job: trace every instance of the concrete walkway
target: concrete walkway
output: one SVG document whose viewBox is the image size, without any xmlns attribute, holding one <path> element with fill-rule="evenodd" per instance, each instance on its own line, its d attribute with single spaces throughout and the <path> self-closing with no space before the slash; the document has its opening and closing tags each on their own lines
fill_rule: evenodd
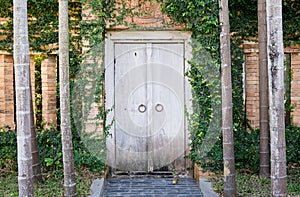
<svg viewBox="0 0 300 197">
<path fill-rule="evenodd" d="M 103 196 L 108 197 L 113 197 L 118 196 L 129 197 L 150 196 L 148 197 L 164 196 L 175 197 L 173 196 L 180 197 L 203 197 L 203 195 L 199 188 L 194 179 L 190 178 L 180 178 L 177 184 L 172 184 L 173 178 L 111 178 L 106 180 L 104 188 Z"/>
</svg>

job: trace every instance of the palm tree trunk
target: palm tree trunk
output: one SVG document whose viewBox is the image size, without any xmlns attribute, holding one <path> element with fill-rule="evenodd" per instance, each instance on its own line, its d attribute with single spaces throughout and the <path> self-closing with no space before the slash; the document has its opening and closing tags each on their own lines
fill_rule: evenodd
<svg viewBox="0 0 300 197">
<path fill-rule="evenodd" d="M 266 0 L 258 0 L 258 29 L 259 51 L 259 108 L 260 130 L 260 169 L 259 173 L 260 177 L 265 178 L 270 175 L 270 162 L 269 139 L 269 133 L 268 110 L 268 76 L 267 53 L 267 35 L 266 12 Z"/>
<path fill-rule="evenodd" d="M 70 197 L 73 196 L 77 196 L 76 190 L 76 186 L 74 168 L 74 160 L 73 151 L 72 138 L 70 118 L 70 107 L 69 74 L 69 47 L 68 24 L 68 0 L 59 0 L 59 71 L 60 93 L 60 98 L 61 120 L 62 144 L 63 159 L 64 175 L 64 196 Z"/>
<path fill-rule="evenodd" d="M 271 184 L 272 196 L 286 196 L 287 194 L 286 183 L 287 179 L 286 168 L 286 152 L 285 133 L 284 110 L 284 58 L 283 41 L 282 18 L 282 1 L 276 0 L 266 0 L 267 20 L 267 43 L 268 65 L 269 87 L 270 118 L 270 125 L 271 159 Z"/>
<path fill-rule="evenodd" d="M 224 181 L 225 179 L 224 188 L 224 196 L 227 197 L 236 195 L 235 176 L 235 170 L 234 147 L 233 133 L 232 122 L 232 90 L 231 73 L 230 38 L 229 12 L 228 4 L 228 0 L 219 0 L 219 5 L 220 9 L 219 13 L 220 25 L 221 29 L 220 36 L 221 64 L 222 78 L 222 122 L 223 144 L 223 149 L 224 171 Z"/>
<path fill-rule="evenodd" d="M 14 58 L 15 80 L 16 102 L 16 117 L 17 127 L 18 167 L 18 174 L 19 196 L 34 196 L 32 179 L 33 179 L 32 163 L 31 144 L 31 137 L 30 96 L 31 93 L 30 88 L 30 56 L 29 51 L 28 30 L 27 7 L 27 0 L 15 0 L 13 1 L 14 45 Z"/>
<path fill-rule="evenodd" d="M 37 142 L 36 135 L 36 129 L 34 121 L 34 114 L 33 105 L 32 92 L 30 89 L 31 94 L 30 95 L 30 111 L 31 131 L 31 143 L 32 151 L 31 149 L 32 159 L 33 177 L 33 183 L 35 184 L 41 181 L 42 179 L 40 164 L 39 154 Z M 31 82 L 30 83 L 31 85 Z"/>
</svg>

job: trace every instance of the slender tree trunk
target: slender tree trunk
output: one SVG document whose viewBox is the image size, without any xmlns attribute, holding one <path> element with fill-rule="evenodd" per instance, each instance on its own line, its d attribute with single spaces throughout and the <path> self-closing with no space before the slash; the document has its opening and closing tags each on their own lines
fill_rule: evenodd
<svg viewBox="0 0 300 197">
<path fill-rule="evenodd" d="M 32 165 L 31 144 L 31 128 L 30 105 L 30 93 L 31 95 L 30 86 L 30 59 L 29 50 L 28 31 L 27 8 L 27 0 L 13 0 L 14 30 L 14 57 L 15 79 L 16 103 L 16 117 L 17 127 L 18 167 L 18 174 L 19 196 L 34 196 L 32 179 L 33 177 Z"/>
<path fill-rule="evenodd" d="M 64 196 L 70 197 L 73 196 L 77 196 L 76 190 L 76 186 L 74 168 L 74 160 L 73 151 L 72 138 L 70 118 L 70 104 L 69 75 L 69 47 L 68 24 L 68 0 L 59 0 L 59 70 L 60 92 L 60 97 L 61 119 L 62 145 L 63 158 L 64 176 Z"/>
<path fill-rule="evenodd" d="M 267 178 L 270 174 L 270 161 L 269 140 L 269 133 L 268 110 L 268 75 L 267 52 L 267 35 L 266 12 L 266 0 L 258 0 L 258 29 L 259 51 L 259 102 L 260 134 L 260 177 Z"/>
<path fill-rule="evenodd" d="M 34 118 L 34 111 L 33 104 L 34 106 L 33 99 L 33 95 L 31 83 L 31 72 L 29 76 L 30 90 L 30 112 L 31 130 L 31 143 L 32 151 L 31 149 L 32 155 L 32 160 L 33 178 L 33 184 L 37 184 L 38 182 L 42 181 L 42 176 L 41 172 L 39 155 L 38 146 L 36 136 L 36 130 Z"/>
<path fill-rule="evenodd" d="M 32 155 L 32 159 L 33 177 L 33 183 L 35 184 L 42 180 L 41 170 L 40 165 L 39 153 L 38 148 L 36 136 L 36 130 L 34 120 L 33 100 L 32 97 L 32 92 L 30 89 L 30 111 L 31 131 L 31 139 L 32 149 L 31 151 Z M 29 80 L 31 81 L 31 79 Z M 29 83 L 31 84 L 31 82 Z"/>
<path fill-rule="evenodd" d="M 230 37 L 229 12 L 228 4 L 228 0 L 219 0 L 219 5 L 220 9 L 219 13 L 220 25 L 221 29 L 220 36 L 221 64 L 222 78 L 222 121 L 223 143 L 223 149 L 224 171 L 224 181 L 225 179 L 224 188 L 224 196 L 227 197 L 236 195 L 235 174 L 234 144 L 232 122 L 233 124 L 232 115 L 232 91 L 231 72 Z"/>
<path fill-rule="evenodd" d="M 271 159 L 271 184 L 272 196 L 286 196 L 287 194 L 286 183 L 287 179 L 286 168 L 286 145 L 285 140 L 284 107 L 284 57 L 283 42 L 282 19 L 282 0 L 266 0 L 267 20 L 267 43 L 268 65 L 269 87 L 270 118 L 270 125 Z"/>
</svg>

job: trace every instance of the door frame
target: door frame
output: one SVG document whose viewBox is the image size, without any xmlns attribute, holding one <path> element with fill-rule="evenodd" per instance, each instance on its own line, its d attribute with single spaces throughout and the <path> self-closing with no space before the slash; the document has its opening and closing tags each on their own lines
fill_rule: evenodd
<svg viewBox="0 0 300 197">
<path fill-rule="evenodd" d="M 184 44 L 184 64 L 185 72 L 187 72 L 190 67 L 188 62 L 191 58 L 191 47 L 189 43 L 191 42 L 191 33 L 186 31 L 187 32 L 177 31 L 141 31 L 125 30 L 123 31 L 111 31 L 107 32 L 107 36 L 105 40 L 105 54 L 104 58 L 105 70 L 105 92 L 106 96 L 105 101 L 105 109 L 110 112 L 107 114 L 106 121 L 107 125 L 110 125 L 109 134 L 106 141 L 107 153 L 107 165 L 113 169 L 115 169 L 116 163 L 116 155 L 115 142 L 116 144 L 115 132 L 114 113 L 115 115 L 114 107 L 115 89 L 115 76 L 114 78 L 115 70 L 114 66 L 115 60 L 114 47 L 115 43 L 180 43 Z M 192 114 L 192 98 L 191 87 L 189 83 L 188 79 L 185 75 L 184 84 L 184 91 L 185 113 Z M 184 115 L 184 139 L 185 155 L 187 155 L 189 151 L 189 145 L 188 123 L 186 115 Z M 189 162 L 185 161 L 184 168 L 187 169 Z"/>
</svg>

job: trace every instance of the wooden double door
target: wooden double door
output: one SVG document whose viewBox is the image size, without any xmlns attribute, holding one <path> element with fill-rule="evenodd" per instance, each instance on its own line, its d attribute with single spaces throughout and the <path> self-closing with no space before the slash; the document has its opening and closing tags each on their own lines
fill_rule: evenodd
<svg viewBox="0 0 300 197">
<path fill-rule="evenodd" d="M 114 168 L 123 171 L 143 171 L 150 172 L 164 168 L 170 170 L 184 170 L 185 166 L 184 156 L 186 147 L 185 120 L 185 61 L 184 52 L 185 48 L 184 43 L 176 42 L 151 42 L 115 42 L 113 47 L 114 53 L 113 74 L 114 72 L 114 97 L 113 99 L 114 123 L 111 129 L 112 135 L 111 143 L 114 145 L 107 148 L 115 150 L 108 150 L 109 154 L 114 154 L 109 156 Z"/>
</svg>

